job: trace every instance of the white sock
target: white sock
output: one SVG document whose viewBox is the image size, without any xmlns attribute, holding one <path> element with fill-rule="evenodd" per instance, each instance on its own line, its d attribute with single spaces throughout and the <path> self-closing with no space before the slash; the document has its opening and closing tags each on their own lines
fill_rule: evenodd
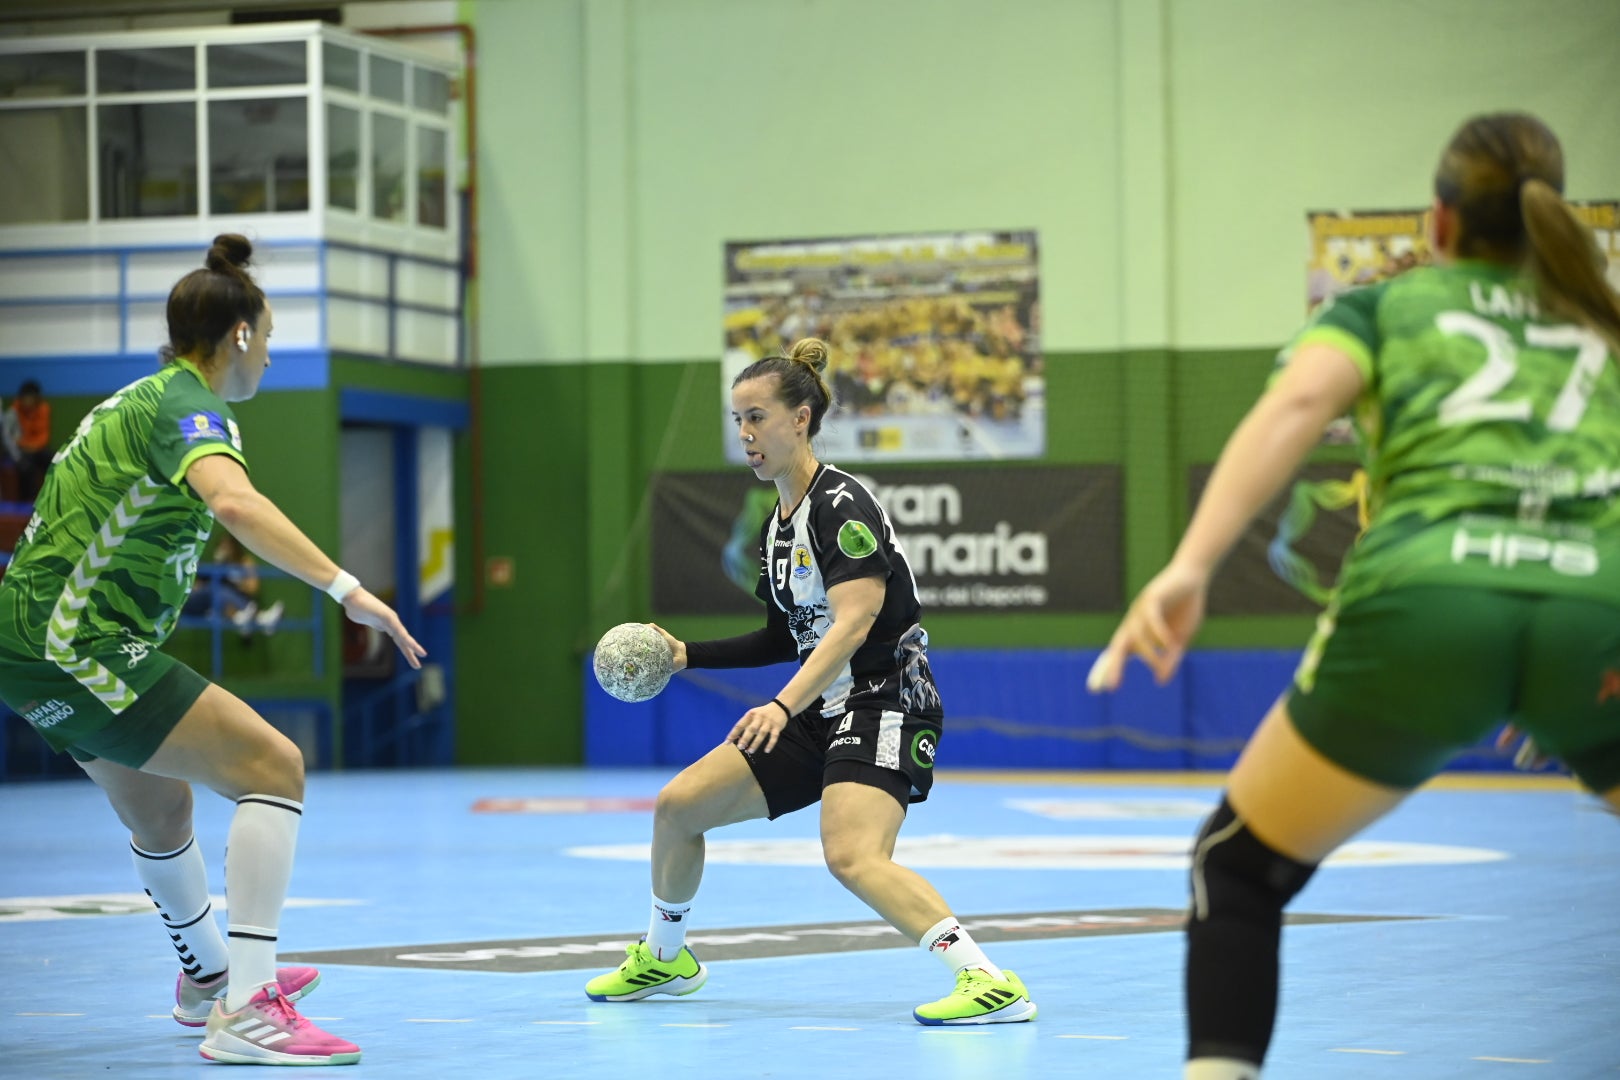
<svg viewBox="0 0 1620 1080">
<path fill-rule="evenodd" d="M 918 943 L 924 951 L 936 956 L 954 973 L 970 967 L 981 968 L 997 979 L 1004 978 L 1001 970 L 990 962 L 981 948 L 953 916 L 946 916 L 923 934 Z"/>
<path fill-rule="evenodd" d="M 258 989 L 276 982 L 276 951 L 279 920 L 288 887 L 302 809 L 301 802 L 276 796 L 253 794 L 239 799 L 229 832 L 225 868 L 228 912 L 230 979 L 225 1008 L 233 1012 L 242 1008 Z"/>
<path fill-rule="evenodd" d="M 1237 1059 L 1227 1058 L 1202 1058 L 1186 1062 L 1184 1073 L 1184 1080 L 1259 1080 L 1261 1073 L 1257 1065 Z"/>
<path fill-rule="evenodd" d="M 681 903 L 666 902 L 653 893 L 651 915 L 647 937 L 647 945 L 657 959 L 669 962 L 677 957 L 685 942 L 688 915 L 692 906 L 691 900 Z"/>
<path fill-rule="evenodd" d="M 186 974 L 196 980 L 205 981 L 225 971 L 228 963 L 226 944 L 212 913 L 203 858 L 194 836 L 175 851 L 163 853 L 147 852 L 131 841 L 133 861 L 137 875 L 160 915 Z"/>
</svg>

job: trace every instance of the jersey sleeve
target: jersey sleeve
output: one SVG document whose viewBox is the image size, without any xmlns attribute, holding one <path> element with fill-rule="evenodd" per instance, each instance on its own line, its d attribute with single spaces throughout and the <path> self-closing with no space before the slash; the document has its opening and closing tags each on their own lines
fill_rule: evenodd
<svg viewBox="0 0 1620 1080">
<path fill-rule="evenodd" d="M 208 454 L 225 453 L 246 468 L 238 425 L 229 407 L 218 397 L 206 391 L 186 374 L 181 374 L 171 381 L 160 403 L 153 425 L 150 447 L 151 459 L 157 471 L 177 487 L 181 484 L 187 471 L 194 462 Z"/>
<path fill-rule="evenodd" d="M 1377 320 L 1377 309 L 1385 288 L 1385 282 L 1347 292 L 1324 302 L 1306 325 L 1282 351 L 1278 359 L 1278 371 L 1284 366 L 1296 350 L 1307 344 L 1324 344 L 1344 352 L 1360 371 L 1367 386 L 1373 385 L 1375 360 L 1381 343 Z"/>
<path fill-rule="evenodd" d="M 850 486 L 828 498 L 820 492 L 811 512 L 811 535 L 815 544 L 824 587 L 829 588 L 842 582 L 870 577 L 888 578 L 891 569 L 886 547 L 882 539 L 884 532 L 882 515 L 875 501 L 864 489 Z"/>
</svg>

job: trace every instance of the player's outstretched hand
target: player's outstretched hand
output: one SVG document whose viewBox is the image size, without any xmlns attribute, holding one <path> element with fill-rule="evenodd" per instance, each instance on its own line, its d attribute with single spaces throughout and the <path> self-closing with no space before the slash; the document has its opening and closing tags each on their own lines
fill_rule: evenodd
<svg viewBox="0 0 1620 1080">
<path fill-rule="evenodd" d="M 786 712 L 773 701 L 763 706 L 752 708 L 741 717 L 728 735 L 726 741 L 734 743 L 743 751 L 752 753 L 761 748 L 768 754 L 774 749 L 779 735 L 788 722 Z"/>
<path fill-rule="evenodd" d="M 674 660 L 674 671 L 678 672 L 686 668 L 687 664 L 686 646 L 684 642 L 676 638 L 657 624 L 648 623 L 652 628 L 662 635 L 671 648 Z"/>
<path fill-rule="evenodd" d="M 1171 563 L 1147 584 L 1135 599 L 1122 622 L 1088 674 L 1087 689 L 1094 693 L 1114 691 L 1120 685 L 1129 656 L 1138 656 L 1151 670 L 1161 686 L 1173 676 L 1203 618 L 1209 582 L 1209 573 Z"/>
<path fill-rule="evenodd" d="M 345 612 L 352 621 L 384 632 L 391 638 L 412 668 L 421 668 L 421 659 L 426 653 L 405 628 L 397 615 L 392 609 L 363 587 L 357 586 L 348 593 L 342 603 Z"/>
</svg>

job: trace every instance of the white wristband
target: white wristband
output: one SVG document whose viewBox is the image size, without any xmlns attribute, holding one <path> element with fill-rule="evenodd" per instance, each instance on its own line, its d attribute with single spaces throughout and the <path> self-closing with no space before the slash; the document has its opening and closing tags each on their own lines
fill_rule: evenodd
<svg viewBox="0 0 1620 1080">
<path fill-rule="evenodd" d="M 325 589 L 326 593 L 335 601 L 341 604 L 351 592 L 360 586 L 359 580 L 349 572 L 340 569 L 333 581 Z"/>
</svg>

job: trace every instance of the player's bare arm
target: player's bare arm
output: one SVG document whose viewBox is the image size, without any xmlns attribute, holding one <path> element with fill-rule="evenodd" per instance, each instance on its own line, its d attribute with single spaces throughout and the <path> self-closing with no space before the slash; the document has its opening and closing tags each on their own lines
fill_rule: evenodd
<svg viewBox="0 0 1620 1080">
<path fill-rule="evenodd" d="M 328 591 L 344 572 L 267 497 L 255 489 L 239 462 L 226 454 L 215 453 L 199 458 L 187 470 L 185 479 L 214 514 L 217 520 L 251 551 L 286 572 L 315 587 Z M 340 597 L 346 613 L 353 621 L 387 633 L 410 665 L 419 668 L 425 651 L 404 628 L 395 611 L 349 577 L 350 588 Z"/>
</svg>

